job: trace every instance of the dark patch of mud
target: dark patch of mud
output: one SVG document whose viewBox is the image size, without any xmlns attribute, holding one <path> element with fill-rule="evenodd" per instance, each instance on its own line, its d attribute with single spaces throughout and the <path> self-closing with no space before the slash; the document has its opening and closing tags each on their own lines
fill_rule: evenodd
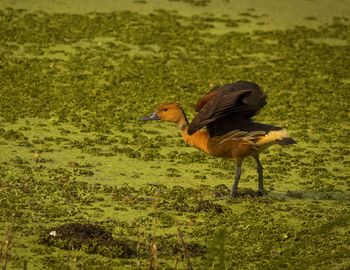
<svg viewBox="0 0 350 270">
<path fill-rule="evenodd" d="M 81 250 L 90 254 L 101 254 L 99 255 L 115 258 L 131 258 L 136 256 L 136 242 L 129 239 L 123 238 L 114 239 L 111 232 L 98 225 L 87 223 L 69 223 L 71 224 L 66 224 L 43 231 L 40 237 L 39 242 L 48 246 L 52 246 L 67 250 Z"/>
</svg>

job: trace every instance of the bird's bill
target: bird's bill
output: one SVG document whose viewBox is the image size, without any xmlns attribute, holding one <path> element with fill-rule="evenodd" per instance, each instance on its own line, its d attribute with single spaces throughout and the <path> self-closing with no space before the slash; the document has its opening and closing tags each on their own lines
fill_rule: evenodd
<svg viewBox="0 0 350 270">
<path fill-rule="evenodd" d="M 160 119 L 156 112 L 153 113 L 149 116 L 142 117 L 141 120 L 143 121 L 156 120 L 160 120 Z"/>
</svg>

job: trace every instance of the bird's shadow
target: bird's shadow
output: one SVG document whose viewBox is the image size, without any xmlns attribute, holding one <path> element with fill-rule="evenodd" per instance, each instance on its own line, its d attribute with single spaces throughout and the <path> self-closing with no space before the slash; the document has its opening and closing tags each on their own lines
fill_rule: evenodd
<svg viewBox="0 0 350 270">
<path fill-rule="evenodd" d="M 350 200 L 350 192 L 336 191 L 293 191 L 289 190 L 285 192 L 270 192 L 269 195 L 272 199 L 277 198 L 275 199 L 296 200 L 337 200 L 339 201 Z"/>
<path fill-rule="evenodd" d="M 214 188 L 212 196 L 216 199 L 228 199 L 232 200 L 251 199 L 257 199 L 259 198 L 264 199 L 268 199 L 280 201 L 293 200 L 340 200 L 338 201 L 350 200 L 350 192 L 339 192 L 334 191 L 330 192 L 314 191 L 299 191 L 289 190 L 282 192 L 269 191 L 262 194 L 251 188 L 239 188 L 236 195 L 232 198 L 230 189 L 224 185 L 219 185 Z"/>
</svg>

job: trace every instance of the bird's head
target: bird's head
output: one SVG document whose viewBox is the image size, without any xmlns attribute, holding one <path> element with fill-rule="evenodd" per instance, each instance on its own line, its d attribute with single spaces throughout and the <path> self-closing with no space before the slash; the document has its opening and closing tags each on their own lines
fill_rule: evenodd
<svg viewBox="0 0 350 270">
<path fill-rule="evenodd" d="M 177 123 L 178 123 L 185 118 L 184 113 L 182 108 L 180 104 L 178 103 L 164 103 L 159 106 L 157 111 L 156 111 L 149 116 L 147 116 L 140 119 L 146 121 L 151 120 L 159 120 Z"/>
</svg>

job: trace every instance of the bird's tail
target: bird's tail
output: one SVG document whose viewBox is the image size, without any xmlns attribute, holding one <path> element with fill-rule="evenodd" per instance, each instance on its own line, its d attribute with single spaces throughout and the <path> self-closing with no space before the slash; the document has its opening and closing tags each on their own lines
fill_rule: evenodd
<svg viewBox="0 0 350 270">
<path fill-rule="evenodd" d="M 296 142 L 294 139 L 290 137 L 287 131 L 283 129 L 279 130 L 276 130 L 268 132 L 265 136 L 261 137 L 257 142 L 257 145 L 262 146 L 266 146 L 271 145 L 276 143 L 282 145 L 288 145 L 295 144 Z"/>
</svg>

